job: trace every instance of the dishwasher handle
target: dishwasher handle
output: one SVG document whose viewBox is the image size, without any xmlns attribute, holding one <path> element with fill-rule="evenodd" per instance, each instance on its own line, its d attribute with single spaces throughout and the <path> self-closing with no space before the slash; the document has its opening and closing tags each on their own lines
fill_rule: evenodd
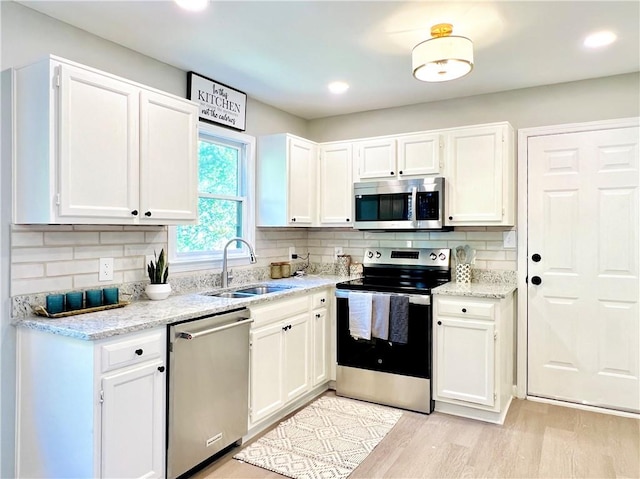
<svg viewBox="0 0 640 479">
<path fill-rule="evenodd" d="M 190 340 L 217 332 L 225 330 L 253 322 L 253 319 L 249 318 L 221 326 L 193 333 L 185 331 L 179 333 L 177 338 L 183 339 Z"/>
</svg>

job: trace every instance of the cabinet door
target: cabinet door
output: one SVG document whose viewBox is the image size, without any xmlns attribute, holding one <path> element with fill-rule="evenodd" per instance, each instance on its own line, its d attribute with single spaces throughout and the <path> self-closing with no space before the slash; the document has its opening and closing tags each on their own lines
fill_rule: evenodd
<svg viewBox="0 0 640 479">
<path fill-rule="evenodd" d="M 329 340 L 328 335 L 328 318 L 327 311 L 325 308 L 312 311 L 312 326 L 313 324 L 312 339 L 312 387 L 325 382 L 328 378 L 328 344 Z"/>
<path fill-rule="evenodd" d="M 351 226 L 351 216 L 353 183 L 352 176 L 352 144 L 326 144 L 321 146 L 320 159 L 320 165 L 319 220 L 321 225 L 342 225 Z"/>
<path fill-rule="evenodd" d="M 288 217 L 290 225 L 310 226 L 314 220 L 315 202 L 316 160 L 317 150 L 315 144 L 295 138 L 288 138 L 287 170 L 288 174 Z"/>
<path fill-rule="evenodd" d="M 197 220 L 198 152 L 197 132 L 198 108 L 193 104 L 150 91 L 141 91 L 140 123 L 140 140 L 141 144 L 140 161 L 140 211 L 141 219 L 154 224 L 160 222 L 186 222 Z"/>
<path fill-rule="evenodd" d="M 135 220 L 132 211 L 138 209 L 139 169 L 139 136 L 138 131 L 139 89 L 127 83 L 68 65 L 60 65 L 59 108 L 58 124 L 59 142 L 59 199 L 59 216 L 114 218 Z"/>
<path fill-rule="evenodd" d="M 165 410 L 165 374 L 158 369 L 163 367 L 163 361 L 159 359 L 136 367 L 104 376 L 102 380 L 103 397 L 102 412 L 102 454 L 101 471 L 104 478 L 140 477 L 149 478 L 164 478 Z"/>
<path fill-rule="evenodd" d="M 358 151 L 358 173 L 360 179 L 377 178 L 391 178 L 396 176 L 396 140 L 392 139 L 384 139 L 380 140 L 373 140 L 360 142 L 357 147 Z"/>
<path fill-rule="evenodd" d="M 452 399 L 489 406 L 494 406 L 495 362 L 495 345 L 494 322 L 438 317 L 435 326 L 435 377 L 436 399 Z"/>
<path fill-rule="evenodd" d="M 420 135 L 411 135 L 398 138 L 398 176 L 423 175 L 435 175 L 440 173 L 441 165 L 441 150 L 442 144 L 441 135 L 437 134 L 424 134 Z"/>
<path fill-rule="evenodd" d="M 282 398 L 284 386 L 283 375 L 283 343 L 284 331 L 282 322 L 256 329 L 251 332 L 251 358 L 250 367 L 251 371 L 250 394 L 250 421 L 255 423 L 282 407 L 284 403 Z"/>
<path fill-rule="evenodd" d="M 308 313 L 306 313 L 285 320 L 284 324 L 286 328 L 285 333 L 284 356 L 284 372 L 285 384 L 284 397 L 286 403 L 305 393 L 309 388 L 310 383 L 309 364 L 309 352 L 310 348 L 309 341 L 309 326 Z"/>
<path fill-rule="evenodd" d="M 511 181 L 505 174 L 505 155 L 506 126 L 490 126 L 488 127 L 471 128 L 452 132 L 448 135 L 447 148 L 448 152 L 447 165 L 447 224 L 452 225 L 502 225 L 505 205 L 503 199 L 504 181 Z"/>
</svg>

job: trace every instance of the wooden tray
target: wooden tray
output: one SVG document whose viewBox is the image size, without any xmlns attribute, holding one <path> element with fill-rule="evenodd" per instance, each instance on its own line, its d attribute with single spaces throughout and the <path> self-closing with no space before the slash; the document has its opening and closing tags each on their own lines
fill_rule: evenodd
<svg viewBox="0 0 640 479">
<path fill-rule="evenodd" d="M 56 313 L 48 313 L 45 307 L 41 305 L 35 306 L 32 308 L 35 314 L 37 315 L 55 319 L 56 318 L 60 318 L 78 315 L 88 313 L 95 312 L 112 309 L 121 308 L 131 303 L 130 301 L 120 301 L 119 303 L 81 309 Z"/>
</svg>

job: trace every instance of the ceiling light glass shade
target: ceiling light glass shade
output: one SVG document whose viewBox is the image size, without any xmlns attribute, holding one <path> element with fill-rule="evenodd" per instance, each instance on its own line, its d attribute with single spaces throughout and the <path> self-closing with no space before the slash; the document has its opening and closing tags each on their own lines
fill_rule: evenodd
<svg viewBox="0 0 640 479">
<path fill-rule="evenodd" d="M 415 46 L 412 52 L 412 67 L 414 77 L 421 81 L 434 82 L 448 81 L 462 77 L 470 72 L 473 67 L 473 42 L 466 37 L 454 36 L 444 36 L 427 40 Z"/>
</svg>

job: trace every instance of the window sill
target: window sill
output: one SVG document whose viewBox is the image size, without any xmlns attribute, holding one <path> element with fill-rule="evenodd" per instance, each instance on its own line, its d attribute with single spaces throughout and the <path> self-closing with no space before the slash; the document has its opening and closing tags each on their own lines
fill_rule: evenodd
<svg viewBox="0 0 640 479">
<path fill-rule="evenodd" d="M 193 272 L 207 270 L 221 270 L 222 266 L 222 258 L 212 258 L 210 259 L 188 260 L 181 261 L 177 260 L 170 261 L 170 271 L 173 273 L 178 273 Z M 245 266 L 251 264 L 248 254 L 247 256 L 237 257 L 229 257 L 227 262 L 228 268 L 241 266 Z"/>
</svg>

